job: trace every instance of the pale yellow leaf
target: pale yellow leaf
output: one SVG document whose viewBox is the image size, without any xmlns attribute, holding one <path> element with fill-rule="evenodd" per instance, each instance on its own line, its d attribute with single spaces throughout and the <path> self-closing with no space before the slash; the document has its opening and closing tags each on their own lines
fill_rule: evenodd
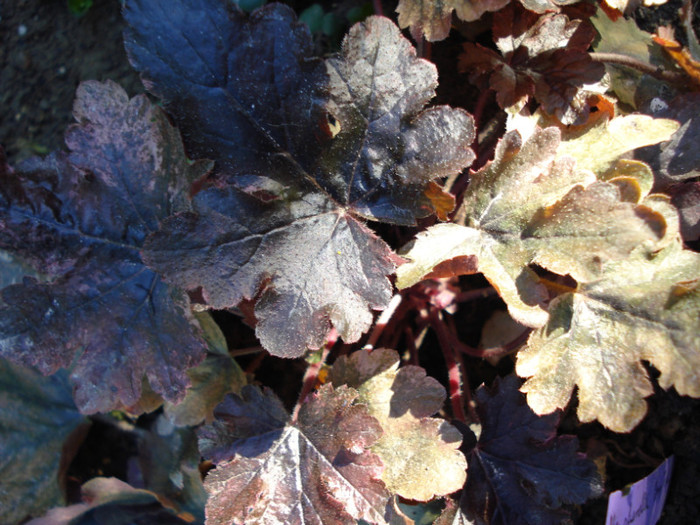
<svg viewBox="0 0 700 525">
<path fill-rule="evenodd" d="M 437 496 L 443 496 L 462 488 L 466 479 L 466 459 L 459 450 L 462 437 L 459 431 L 444 420 L 430 417 L 441 408 L 445 398 L 444 388 L 434 379 L 427 376 L 422 368 L 415 366 L 406 366 L 399 368 L 399 357 L 396 351 L 385 349 L 378 349 L 370 352 L 363 350 L 338 358 L 329 375 L 334 386 L 345 384 L 359 391 L 358 401 L 366 406 L 370 414 L 378 420 L 384 432 L 382 436 L 370 449 L 380 457 L 385 467 L 381 478 L 390 491 L 405 498 L 418 501 L 428 501 Z"/>
<path fill-rule="evenodd" d="M 545 414 L 567 405 L 574 389 L 578 387 L 578 417 L 583 422 L 598 420 L 607 427 L 618 432 L 627 432 L 636 426 L 646 413 L 644 398 L 654 392 L 641 360 L 647 360 L 662 373 L 657 382 L 664 388 L 674 387 L 680 394 L 700 397 L 700 254 L 682 248 L 678 239 L 658 253 L 641 247 L 627 259 L 610 264 L 600 279 L 581 285 L 577 291 L 560 296 L 551 303 L 549 323 L 532 334 L 527 348 L 519 353 L 516 370 L 519 375 L 529 378 L 522 388 L 532 409 L 539 414 Z"/>
<path fill-rule="evenodd" d="M 556 128 L 536 129 L 529 140 L 522 145 L 517 132 L 508 133 L 499 144 L 493 161 L 473 175 L 460 211 L 464 216 L 465 225 L 449 224 L 437 225 L 420 234 L 404 256 L 410 261 L 397 269 L 397 286 L 402 289 L 417 282 L 443 261 L 460 256 L 476 256 L 479 270 L 499 292 L 514 319 L 527 326 L 538 327 L 547 322 L 546 291 L 530 265 L 537 264 L 559 274 L 568 274 L 581 283 L 596 279 L 607 262 L 624 258 L 638 245 L 647 243 L 656 247 L 666 234 L 666 221 L 663 213 L 648 205 L 622 200 L 618 184 L 596 181 L 592 172 L 575 169 L 572 159 L 558 154 L 560 131 Z M 637 195 L 643 194 L 639 184 Z"/>
</svg>

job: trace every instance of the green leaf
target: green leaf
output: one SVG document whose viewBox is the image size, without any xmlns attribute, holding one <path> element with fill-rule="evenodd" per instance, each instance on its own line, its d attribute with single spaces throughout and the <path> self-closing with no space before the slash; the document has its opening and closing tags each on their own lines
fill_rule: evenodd
<svg viewBox="0 0 700 525">
<path fill-rule="evenodd" d="M 22 522 L 26 517 L 39 515 L 52 506 L 62 504 L 63 498 L 59 468 L 69 457 L 63 458 L 62 450 L 77 450 L 77 439 L 67 447 L 67 440 L 80 425 L 87 423 L 87 419 L 80 414 L 73 401 L 67 373 L 61 372 L 48 377 L 0 358 L 0 451 L 0 523 L 9 525 Z"/>
<path fill-rule="evenodd" d="M 163 500 L 176 507 L 179 513 L 188 513 L 199 523 L 204 522 L 204 512 L 207 496 L 199 469 L 201 457 L 198 447 L 197 437 L 194 428 L 176 428 L 166 415 L 160 415 L 152 424 L 148 431 L 138 432 L 138 462 L 145 489 L 150 490 Z"/>
</svg>

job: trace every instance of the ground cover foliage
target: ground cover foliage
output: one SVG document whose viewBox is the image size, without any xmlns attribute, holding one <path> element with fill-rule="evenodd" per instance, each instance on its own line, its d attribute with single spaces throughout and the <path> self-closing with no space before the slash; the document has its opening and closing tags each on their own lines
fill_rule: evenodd
<svg viewBox="0 0 700 525">
<path fill-rule="evenodd" d="M 288 5 L 272 3 L 244 12 L 228 0 L 125 0 L 126 51 L 152 97 L 130 96 L 115 82 L 84 81 L 75 93 L 74 123 L 65 133 L 66 150 L 10 166 L 0 149 L 0 254 L 3 258 L 0 338 L 0 522 L 41 524 L 140 523 L 421 523 L 538 524 L 576 521 L 578 505 L 605 493 L 605 464 L 583 454 L 576 437 L 556 432 L 564 410 L 574 410 L 580 422 L 596 421 L 614 432 L 629 432 L 643 420 L 654 385 L 700 398 L 700 257 L 698 247 L 698 131 L 700 59 L 689 2 L 680 16 L 685 47 L 666 28 L 649 35 L 623 14 L 625 2 L 401 0 L 388 17 L 354 13 L 339 49 L 319 56 L 318 38 Z M 131 435 L 137 447 L 124 480 L 96 476 L 84 483 L 78 496 L 66 493 L 66 473 L 92 422 L 114 426 Z M 254 360 L 243 371 L 240 357 L 251 352 L 277 357 L 290 382 L 297 362 L 306 365 L 298 401 L 268 387 Z M 460 337 L 459 312 L 471 299 L 498 295 L 505 305 L 477 328 L 480 345 Z M 453 80 L 451 105 L 434 103 L 439 81 L 432 44 L 449 36 L 460 50 L 440 72 Z M 219 324 L 226 310 L 253 329 L 260 346 L 233 348 Z M 483 385 L 469 385 L 469 365 L 486 359 L 501 376 Z M 440 354 L 443 384 L 421 368 L 427 351 Z M 314 10 L 300 14 L 313 27 Z"/>
</svg>

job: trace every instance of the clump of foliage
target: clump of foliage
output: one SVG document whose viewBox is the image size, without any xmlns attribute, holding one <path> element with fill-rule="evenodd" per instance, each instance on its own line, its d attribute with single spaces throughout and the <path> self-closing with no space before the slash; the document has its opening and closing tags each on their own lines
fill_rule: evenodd
<svg viewBox="0 0 700 525">
<path fill-rule="evenodd" d="M 0 519 L 13 524 L 38 515 L 33 524 L 116 523 L 410 523 L 408 501 L 436 511 L 436 523 L 560 523 L 572 518 L 576 506 L 603 493 L 603 474 L 572 436 L 557 435 L 557 425 L 576 388 L 577 418 L 627 433 L 642 420 L 653 384 L 644 363 L 657 369 L 659 386 L 700 398 L 700 255 L 696 254 L 699 152 L 693 148 L 699 102 L 693 81 L 692 49 L 674 52 L 668 36 L 652 38 L 609 6 L 553 2 L 400 0 L 397 19 L 429 54 L 430 43 L 447 37 L 453 16 L 482 24 L 492 38 L 473 41 L 453 30 L 463 52 L 452 64 L 467 93 L 482 92 L 459 106 L 433 105 L 439 73 L 390 19 L 373 15 L 349 28 L 339 52 L 319 59 L 308 27 L 284 4 L 269 4 L 246 14 L 226 0 L 125 0 L 125 48 L 158 106 L 143 95 L 131 98 L 116 83 L 88 81 L 79 86 L 65 150 L 10 167 L 0 149 L 0 249 L 4 260 L 0 317 L 0 466 Z M 91 417 L 127 427 L 138 439 L 138 474 L 131 483 L 97 477 L 82 485 L 82 503 L 61 508 L 64 467 L 77 450 Z M 304 358 L 307 369 L 296 406 L 243 372 L 211 312 L 229 309 L 254 328 L 262 352 L 284 359 Z M 459 336 L 460 305 L 484 294 L 498 294 L 507 307 L 482 326 L 482 347 L 473 347 Z M 417 364 L 425 331 L 433 331 L 445 360 L 448 391 Z M 511 361 L 513 373 L 471 391 L 465 367 L 479 359 Z M 483 274 L 490 287 L 473 290 L 462 275 Z M 629 35 L 624 46 L 614 44 L 620 33 Z M 488 344 L 503 333 L 512 338 Z"/>
</svg>

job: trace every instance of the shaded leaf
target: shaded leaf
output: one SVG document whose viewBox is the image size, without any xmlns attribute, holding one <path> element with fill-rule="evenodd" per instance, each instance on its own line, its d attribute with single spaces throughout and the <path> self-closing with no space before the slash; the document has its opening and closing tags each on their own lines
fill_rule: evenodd
<svg viewBox="0 0 700 525">
<path fill-rule="evenodd" d="M 653 39 L 657 44 L 661 45 L 679 67 L 684 71 L 688 78 L 689 84 L 692 84 L 696 90 L 700 89 L 700 60 L 693 57 L 688 48 L 684 47 L 674 39 L 673 31 L 664 31 L 665 27 L 659 27 L 657 35 L 653 35 Z"/>
<path fill-rule="evenodd" d="M 184 155 L 177 131 L 170 125 L 164 114 L 141 95 L 130 100 L 122 88 L 112 83 L 85 82 L 78 90 L 74 111 L 78 123 L 67 130 L 66 141 L 71 152 L 28 161 L 15 172 L 6 166 L 0 169 L 0 247 L 23 256 L 54 280 L 42 284 L 30 279 L 2 290 L 4 305 L 0 310 L 0 351 L 5 358 L 36 367 L 45 375 L 70 365 L 76 403 L 84 414 L 132 405 L 139 399 L 143 376 L 147 377 L 154 390 L 170 401 L 181 400 L 189 381 L 185 372 L 204 358 L 205 348 L 191 315 L 187 295 L 167 285 L 142 263 L 138 252 L 147 234 L 158 229 L 160 219 L 186 207 L 189 184 L 207 170 L 206 162 L 190 164 Z"/>
<path fill-rule="evenodd" d="M 665 141 L 660 144 L 640 149 L 635 152 L 635 157 L 648 163 L 654 171 L 657 178 L 656 187 L 662 189 L 673 183 L 700 176 L 700 148 L 698 148 L 698 137 L 700 133 L 700 93 L 688 93 L 677 97 L 668 104 L 661 103 L 649 109 L 655 118 L 672 119 L 680 122 L 680 127 Z"/>
<path fill-rule="evenodd" d="M 382 469 L 381 460 L 367 449 L 373 445 L 381 434 L 381 427 L 363 406 L 354 404 L 358 394 L 350 388 L 325 385 L 302 406 L 296 421 L 291 421 L 280 401 L 269 391 L 263 392 L 252 386 L 245 386 L 240 397 L 230 394 L 216 410 L 216 421 L 200 430 L 200 447 L 204 456 L 216 463 L 216 469 L 210 472 L 205 481 L 209 496 L 206 510 L 207 524 L 275 523 L 345 523 L 355 525 L 357 518 L 372 523 L 384 523 L 390 496 L 380 480 Z"/>
<path fill-rule="evenodd" d="M 556 273 L 569 274 L 576 280 L 589 281 L 597 277 L 606 261 L 623 258 L 642 242 L 657 242 L 665 233 L 666 221 L 662 214 L 639 204 L 622 201 L 617 185 L 604 182 L 593 182 L 591 174 L 575 169 L 572 159 L 558 156 L 560 131 L 556 128 L 538 129 L 523 145 L 517 132 L 508 133 L 497 146 L 494 160 L 473 175 L 463 200 L 462 210 L 466 225 L 439 224 L 420 234 L 406 256 L 411 261 L 397 269 L 397 287 L 403 288 L 414 284 L 441 262 L 461 256 L 472 255 L 478 257 L 478 269 L 496 288 L 506 303 L 513 318 L 526 326 L 537 327 L 546 323 L 548 315 L 544 306 L 547 294 L 538 277 L 529 265 L 535 263 Z"/>
<path fill-rule="evenodd" d="M 462 487 L 466 478 L 466 461 L 458 449 L 461 443 L 461 436 L 458 430 L 444 420 L 429 417 L 441 409 L 445 399 L 445 391 L 438 381 L 425 375 L 425 370 L 416 366 L 399 366 L 400 359 L 396 351 L 385 349 L 377 349 L 370 352 L 363 350 L 338 358 L 330 372 L 330 379 L 336 387 L 344 384 L 356 389 L 359 393 L 358 401 L 366 405 L 370 414 L 376 418 L 384 432 L 371 448 L 381 459 L 385 466 L 381 477 L 389 491 L 409 500 L 425 501 L 454 492 Z"/>
<path fill-rule="evenodd" d="M 166 415 L 175 426 L 196 426 L 205 421 L 212 422 L 214 407 L 219 404 L 228 392 L 238 392 L 247 381 L 244 372 L 237 363 L 229 354 L 226 340 L 221 330 L 208 311 L 195 311 L 194 314 L 202 330 L 202 336 L 208 346 L 209 353 L 200 364 L 186 371 L 191 383 L 183 400 L 177 403 L 166 401 L 152 390 L 146 380 L 143 385 L 141 397 L 137 403 L 125 409 L 129 414 L 136 415 L 154 411 L 163 406 Z"/>
<path fill-rule="evenodd" d="M 673 63 L 663 51 L 661 47 L 653 42 L 651 34 L 640 29 L 633 18 L 628 18 L 621 16 L 612 18 L 600 7 L 591 20 L 599 35 L 593 43 L 593 48 L 596 53 L 608 53 L 629 57 L 637 61 L 653 65 L 664 70 L 673 70 Z M 667 84 L 651 76 L 635 69 L 606 62 L 605 67 L 610 77 L 610 86 L 618 98 L 623 102 L 635 108 L 641 107 L 646 102 L 668 90 Z"/>
<path fill-rule="evenodd" d="M 495 310 L 483 325 L 479 342 L 477 349 L 484 351 L 484 358 L 491 364 L 495 366 L 499 360 L 507 355 L 505 352 L 499 352 L 499 349 L 511 348 L 514 353 L 518 346 L 513 346 L 513 342 L 521 341 L 520 345 L 524 344 L 526 338 L 525 334 L 529 330 L 521 324 L 516 322 L 508 313 L 502 310 Z"/>
<path fill-rule="evenodd" d="M 193 386 L 188 390 L 184 399 L 179 403 L 165 402 L 164 413 L 175 426 L 196 426 L 205 421 L 210 423 L 213 419 L 213 410 L 223 399 L 228 392 L 239 392 L 246 383 L 245 374 L 236 361 L 229 356 L 225 338 L 221 330 L 208 312 L 199 312 L 195 314 L 203 331 L 203 338 L 207 341 L 210 353 L 201 364 L 187 371 Z"/>
<path fill-rule="evenodd" d="M 166 402 L 164 408 L 166 416 L 177 426 L 195 426 L 205 421 L 210 422 L 213 418 L 213 409 L 223 398 L 228 392 L 238 392 L 245 383 L 245 375 L 236 362 L 228 356 L 209 355 L 200 365 L 187 371 L 193 386 L 188 391 L 183 401 L 177 404 Z"/>
<path fill-rule="evenodd" d="M 421 112 L 434 93 L 438 78 L 434 65 L 417 58 L 414 49 L 389 20 L 375 17 L 353 27 L 344 41 L 341 56 L 323 61 L 310 59 L 311 41 L 306 26 L 297 22 L 290 8 L 278 4 L 266 6 L 247 18 L 223 0 L 184 0 L 172 8 L 170 3 L 134 0 L 126 4 L 127 44 L 133 64 L 142 71 L 146 83 L 181 123 L 190 152 L 216 159 L 218 182 L 195 196 L 194 211 L 173 216 L 147 242 L 143 257 L 170 282 L 201 290 L 210 308 L 226 308 L 255 297 L 256 332 L 263 346 L 273 354 L 292 358 L 321 345 L 333 325 L 347 343 L 356 341 L 372 322 L 371 309 L 385 308 L 391 296 L 390 276 L 400 259 L 363 224 L 362 218 L 409 225 L 435 209 L 425 191 L 432 179 L 457 173 L 475 158 L 468 147 L 474 136 L 472 119 L 465 112 L 440 105 Z"/>
<path fill-rule="evenodd" d="M 135 489 L 126 483 L 115 478 L 94 478 L 82 486 L 81 491 L 84 503 L 72 505 L 68 507 L 51 509 L 45 516 L 30 521 L 27 525 L 102 525 L 108 523 L 112 525 L 131 525 L 145 523 L 152 525 L 185 525 L 191 522 L 180 518 L 172 511 L 162 506 L 157 497 L 154 493 L 144 490 Z"/>
<path fill-rule="evenodd" d="M 160 415 L 152 424 L 148 431 L 138 433 L 138 460 L 144 488 L 158 495 L 159 500 L 167 502 L 170 507 L 175 508 L 182 517 L 191 516 L 191 520 L 197 523 L 204 523 L 204 512 L 207 496 L 199 469 L 200 457 L 196 433 L 193 428 L 176 428 L 165 415 Z"/>
<path fill-rule="evenodd" d="M 680 228 L 684 241 L 688 242 L 700 239 L 700 182 L 687 182 L 672 186 L 667 190 L 671 195 L 671 202 L 677 209 L 679 213 L 680 223 Z"/>
<path fill-rule="evenodd" d="M 434 523 L 434 525 L 474 525 L 474 522 L 467 518 L 464 512 L 456 502 L 451 499 L 447 499 L 446 507 Z"/>
<path fill-rule="evenodd" d="M 500 54 L 479 44 L 471 43 L 464 44 L 464 53 L 460 56 L 459 69 L 469 74 L 470 81 L 485 89 L 490 88 L 495 91 L 498 104 L 503 108 L 511 106 L 524 99 L 534 97 L 548 114 L 554 114 L 563 124 L 579 124 L 587 119 L 589 111 L 585 98 L 581 96 L 582 85 L 595 83 L 601 79 L 605 71 L 603 65 L 592 60 L 587 52 L 595 35 L 594 29 L 587 21 L 571 20 L 564 14 L 547 14 L 539 17 L 533 13 L 523 10 L 517 3 L 513 3 L 494 15 L 493 37 Z"/>
<path fill-rule="evenodd" d="M 73 437 L 73 448 L 77 449 L 78 438 L 73 434 L 76 429 L 87 421 L 78 411 L 73 402 L 67 374 L 62 372 L 46 379 L 35 371 L 10 363 L 0 357 L 0 451 L 0 522 L 7 525 L 19 523 L 28 517 L 43 514 L 48 508 L 63 503 L 62 481 L 59 469 L 63 462 L 71 461 L 62 452 L 69 438 Z"/>
<path fill-rule="evenodd" d="M 477 444 L 468 456 L 469 476 L 459 505 L 466 518 L 456 515 L 451 523 L 469 523 L 468 519 L 477 525 L 484 524 L 532 525 L 559 524 L 570 518 L 571 506 L 584 503 L 587 499 L 600 495 L 603 489 L 602 481 L 594 463 L 578 452 L 578 440 L 573 436 L 557 436 L 558 414 L 539 417 L 530 409 L 518 389 L 521 380 L 512 374 L 495 382 L 491 390 L 481 386 L 474 395 L 481 422 L 481 429 Z"/>
<path fill-rule="evenodd" d="M 662 373 L 657 382 L 664 388 L 674 387 L 682 395 L 700 396 L 700 352 L 700 294 L 698 290 L 700 254 L 682 249 L 681 243 L 676 240 L 657 254 L 640 248 L 627 259 L 608 264 L 599 279 L 579 285 L 577 292 L 562 294 L 551 303 L 549 323 L 532 334 L 525 350 L 518 353 L 517 374 L 529 378 L 522 390 L 528 393 L 528 403 L 536 413 L 543 414 L 567 406 L 574 387 L 578 388 L 578 417 L 583 422 L 598 420 L 607 427 L 617 432 L 628 432 L 636 426 L 646 413 L 644 398 L 654 391 L 641 360 L 646 360 Z"/>
</svg>

